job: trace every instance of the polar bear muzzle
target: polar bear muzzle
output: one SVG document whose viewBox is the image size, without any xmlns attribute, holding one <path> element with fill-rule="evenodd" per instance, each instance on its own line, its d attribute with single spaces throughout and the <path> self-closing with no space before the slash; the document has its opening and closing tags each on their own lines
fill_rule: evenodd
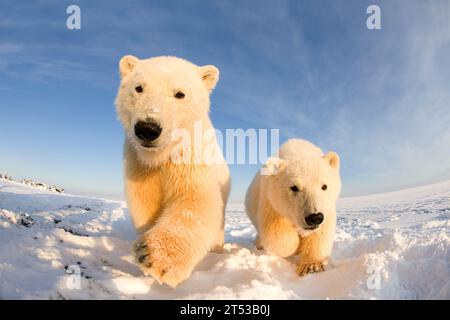
<svg viewBox="0 0 450 320">
<path fill-rule="evenodd" d="M 153 146 L 153 142 L 161 135 L 162 129 L 159 124 L 155 121 L 151 119 L 148 119 L 144 121 L 139 120 L 135 125 L 134 130 L 135 136 L 137 137 L 142 146 L 148 148 Z"/>
<path fill-rule="evenodd" d="M 305 220 L 308 226 L 312 229 L 317 228 L 324 220 L 324 215 L 320 212 L 316 213 L 312 213 L 305 217 Z"/>
</svg>

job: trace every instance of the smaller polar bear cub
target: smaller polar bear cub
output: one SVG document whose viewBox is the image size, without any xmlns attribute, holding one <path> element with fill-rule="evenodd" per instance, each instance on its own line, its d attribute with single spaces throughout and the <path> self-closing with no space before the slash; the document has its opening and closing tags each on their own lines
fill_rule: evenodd
<svg viewBox="0 0 450 320">
<path fill-rule="evenodd" d="M 318 147 L 307 141 L 298 139 L 291 139 L 282 145 L 278 153 L 278 157 L 269 158 L 267 162 L 253 180 L 247 192 L 246 199 L 246 210 L 258 233 L 256 244 L 258 248 L 266 250 L 282 257 L 286 257 L 298 254 L 300 259 L 296 269 L 300 276 L 312 272 L 323 271 L 327 264 L 327 258 L 330 256 L 334 240 L 336 219 L 336 204 L 341 188 L 339 169 L 340 162 L 338 154 L 331 152 L 324 154 Z"/>
</svg>

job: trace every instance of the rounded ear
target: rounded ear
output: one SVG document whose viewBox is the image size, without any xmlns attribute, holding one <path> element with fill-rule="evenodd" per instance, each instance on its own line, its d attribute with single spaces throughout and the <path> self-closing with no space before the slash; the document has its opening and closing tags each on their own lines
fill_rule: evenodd
<svg viewBox="0 0 450 320">
<path fill-rule="evenodd" d="M 330 165 L 332 167 L 336 169 L 338 169 L 340 165 L 340 160 L 339 156 L 336 152 L 330 151 L 323 157 Z"/>
<path fill-rule="evenodd" d="M 203 81 L 208 90 L 211 91 L 214 89 L 219 79 L 219 69 L 216 67 L 212 65 L 208 65 L 200 67 L 200 74 Z"/>
<path fill-rule="evenodd" d="M 284 170 L 287 166 L 287 161 L 284 160 L 277 157 L 270 157 L 262 167 L 260 173 L 264 176 L 275 175 L 279 173 Z"/>
<path fill-rule="evenodd" d="M 125 77 L 132 72 L 137 63 L 138 63 L 139 59 L 134 56 L 130 55 L 125 55 L 127 56 L 122 57 L 119 63 L 119 70 L 121 78 L 123 78 Z"/>
</svg>

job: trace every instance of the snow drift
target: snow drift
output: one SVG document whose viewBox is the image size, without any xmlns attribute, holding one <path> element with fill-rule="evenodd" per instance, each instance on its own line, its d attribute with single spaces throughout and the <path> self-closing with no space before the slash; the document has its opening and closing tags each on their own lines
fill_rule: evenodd
<svg viewBox="0 0 450 320">
<path fill-rule="evenodd" d="M 449 251 L 450 181 L 423 187 L 383 194 L 342 199 L 339 203 L 336 242 L 328 271 L 299 278 L 291 261 L 269 255 L 254 248 L 253 241 L 256 232 L 246 216 L 242 205 L 228 205 L 226 221 L 226 243 L 222 253 L 210 253 L 198 266 L 188 280 L 175 289 L 162 285 L 143 275 L 133 261 L 130 248 L 135 235 L 126 211 L 126 205 L 122 202 L 54 193 L 6 180 L 0 180 L 0 299 L 196 299 L 388 299 L 450 299 L 450 256 Z"/>
</svg>

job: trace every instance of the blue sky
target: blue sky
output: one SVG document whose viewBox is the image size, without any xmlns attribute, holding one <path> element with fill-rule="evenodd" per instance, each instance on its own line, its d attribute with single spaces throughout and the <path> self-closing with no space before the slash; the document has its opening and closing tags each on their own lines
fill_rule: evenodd
<svg viewBox="0 0 450 320">
<path fill-rule="evenodd" d="M 190 60 L 199 65 L 214 64 L 221 70 L 221 79 L 212 96 L 211 118 L 217 128 L 280 128 L 281 142 L 293 136 L 311 140 L 325 150 L 335 150 L 341 155 L 344 196 L 395 190 L 450 178 L 450 1 L 199 1 L 177 1 L 64 1 L 37 1 L 33 4 L 1 1 L 0 18 L 0 172 L 8 172 L 18 178 L 32 178 L 64 186 L 68 191 L 101 195 L 118 196 L 122 194 L 122 152 L 123 132 L 116 118 L 113 102 L 119 82 L 117 65 L 121 55 L 130 54 L 143 58 L 161 55 L 174 55 Z M 251 179 L 258 167 L 254 165 L 232 165 L 233 188 L 231 202 L 240 202 Z M 66 27 L 66 7 L 74 3 L 81 7 L 81 30 L 70 31 Z M 382 30 L 368 30 L 366 8 L 371 4 L 380 5 Z"/>
</svg>

